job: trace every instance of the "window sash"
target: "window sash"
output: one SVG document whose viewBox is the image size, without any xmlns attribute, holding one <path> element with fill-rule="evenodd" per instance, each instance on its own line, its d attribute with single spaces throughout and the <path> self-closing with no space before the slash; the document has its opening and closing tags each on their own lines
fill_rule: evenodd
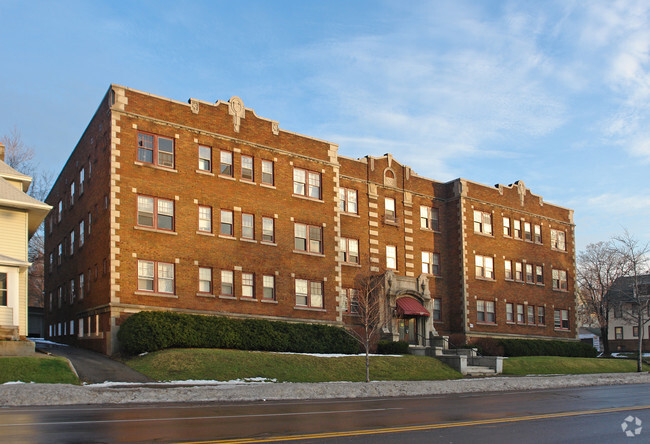
<svg viewBox="0 0 650 444">
<path fill-rule="evenodd" d="M 524 315 L 524 305 L 522 304 L 517 304 L 516 308 L 517 318 L 517 323 L 522 324 L 523 324 L 525 320 Z"/>
<path fill-rule="evenodd" d="M 272 161 L 262 160 L 261 163 L 262 171 L 262 175 L 261 182 L 270 185 L 274 185 L 274 165 Z"/>
<path fill-rule="evenodd" d="M 249 156 L 241 156 L 241 175 L 242 179 L 252 181 L 254 180 L 254 167 L 253 158 Z"/>
<path fill-rule="evenodd" d="M 512 261 L 508 260 L 504 260 L 505 279 L 512 280 L 513 277 L 512 272 Z"/>
<path fill-rule="evenodd" d="M 263 275 L 263 299 L 268 300 L 275 300 L 275 277 L 271 275 Z"/>
<path fill-rule="evenodd" d="M 220 294 L 226 296 L 233 296 L 233 281 L 234 275 L 233 271 L 225 270 L 221 270 L 221 287 Z"/>
<path fill-rule="evenodd" d="M 199 267 L 199 292 L 204 293 L 212 293 L 212 269 L 204 267 Z"/>
<path fill-rule="evenodd" d="M 306 171 L 301 169 L 294 168 L 293 173 L 294 191 L 293 189 L 294 194 L 301 195 L 306 195 Z"/>
<path fill-rule="evenodd" d="M 396 215 L 395 204 L 395 200 L 392 198 L 385 198 L 385 215 L 390 218 L 394 219 Z"/>
<path fill-rule="evenodd" d="M 241 234 L 242 238 L 254 239 L 254 216 L 251 214 L 242 213 L 242 232 Z"/>
<path fill-rule="evenodd" d="M 530 305 L 528 306 L 527 307 L 527 323 L 530 324 L 534 325 L 535 323 L 535 307 Z"/>
<path fill-rule="evenodd" d="M 220 231 L 221 234 L 229 236 L 233 236 L 233 212 L 228 210 L 221 210 L 221 214 Z"/>
<path fill-rule="evenodd" d="M 437 321 L 441 320 L 441 299 L 433 299 L 433 321 Z"/>
<path fill-rule="evenodd" d="M 254 273 L 242 273 L 242 292 L 241 296 L 247 298 L 254 298 Z"/>
<path fill-rule="evenodd" d="M 387 245 L 386 248 L 386 267 L 390 269 L 397 269 L 396 251 L 396 247 L 395 246 Z"/>
<path fill-rule="evenodd" d="M 321 198 L 321 180 L 320 173 L 308 172 L 308 196 L 312 198 L 319 199 Z"/>
<path fill-rule="evenodd" d="M 504 217 L 503 218 L 503 235 L 506 236 L 510 237 L 511 235 L 511 231 L 510 218 Z"/>
<path fill-rule="evenodd" d="M 211 171 L 211 162 L 212 154 L 211 156 L 212 148 L 204 146 L 199 146 L 198 151 L 198 155 L 199 159 L 198 164 L 198 169 L 204 171 Z"/>
<path fill-rule="evenodd" d="M 223 151 L 223 149 L 220 153 L 220 174 L 223 175 L 232 177 L 233 173 L 232 168 L 233 163 L 233 159 L 232 152 L 228 151 Z"/>
<path fill-rule="evenodd" d="M 545 308 L 542 306 L 538 306 L 537 309 L 537 321 L 538 325 L 545 325 Z"/>
<path fill-rule="evenodd" d="M 509 322 L 514 322 L 514 305 L 511 303 L 506 303 L 506 321 Z"/>
<path fill-rule="evenodd" d="M 199 223 L 198 230 L 204 232 L 212 232 L 212 208 L 207 206 L 199 206 Z"/>
<path fill-rule="evenodd" d="M 274 242 L 274 219 L 266 217 L 262 217 L 262 223 L 263 227 L 262 240 L 266 242 Z"/>
<path fill-rule="evenodd" d="M 145 291 L 154 291 L 154 261 L 146 261 L 138 260 L 138 290 Z"/>
</svg>

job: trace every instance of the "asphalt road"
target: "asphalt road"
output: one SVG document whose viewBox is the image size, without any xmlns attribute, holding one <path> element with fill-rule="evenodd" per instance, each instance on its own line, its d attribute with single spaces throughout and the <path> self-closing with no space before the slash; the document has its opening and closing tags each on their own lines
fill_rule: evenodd
<svg viewBox="0 0 650 444">
<path fill-rule="evenodd" d="M 83 443 L 100 442 L 213 442 L 220 440 L 231 442 L 358 442 L 403 443 L 407 442 L 500 443 L 508 442 L 547 443 L 587 442 L 591 443 L 650 442 L 650 384 L 635 384 L 524 392 L 511 392 L 356 400 L 235 403 L 134 405 L 0 408 L 0 443 L 38 442 Z M 628 416 L 639 418 L 642 423 L 640 434 L 629 438 L 620 426 Z M 635 430 L 638 425 L 629 425 L 628 430 Z"/>
</svg>

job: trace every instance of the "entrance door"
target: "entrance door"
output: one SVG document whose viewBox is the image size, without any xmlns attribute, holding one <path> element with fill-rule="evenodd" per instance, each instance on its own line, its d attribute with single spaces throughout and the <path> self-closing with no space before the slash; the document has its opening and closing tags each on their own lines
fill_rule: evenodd
<svg viewBox="0 0 650 444">
<path fill-rule="evenodd" d="M 398 319 L 399 340 L 408 342 L 409 344 L 418 345 L 418 323 L 415 317 L 410 318 Z"/>
</svg>

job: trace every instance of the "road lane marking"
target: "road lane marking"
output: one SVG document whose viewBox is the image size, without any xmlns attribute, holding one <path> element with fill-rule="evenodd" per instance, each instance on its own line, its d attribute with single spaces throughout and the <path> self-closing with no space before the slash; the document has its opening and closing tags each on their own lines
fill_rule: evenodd
<svg viewBox="0 0 650 444">
<path fill-rule="evenodd" d="M 188 420 L 225 419 L 263 417 L 302 416 L 307 415 L 318 415 L 344 413 L 355 413 L 374 412 L 394 410 L 403 410 L 403 408 L 378 408 L 376 409 L 337 410 L 329 411 L 316 411 L 304 412 L 282 413 L 254 414 L 240 415 L 227 415 L 223 416 L 217 415 L 210 416 L 188 417 L 153 418 L 131 419 L 100 420 L 78 421 L 63 421 L 24 423 L 4 424 L 0 424 L 0 427 L 31 426 L 62 425 L 97 424 L 104 423 L 122 423 L 145 422 L 155 422 L 181 420 L 186 421 Z"/>
<path fill-rule="evenodd" d="M 517 422 L 557 418 L 561 418 L 628 411 L 643 410 L 650 409 L 650 405 L 640 406 L 612 408 L 592 410 L 534 415 L 515 417 L 509 417 L 490 419 L 435 424 L 361 430 L 338 432 L 334 432 L 259 438 L 231 439 L 206 441 L 185 441 L 181 444 L 237 444 L 303 440 L 312 439 L 347 437 L 369 435 L 430 430 L 448 428 Z"/>
</svg>

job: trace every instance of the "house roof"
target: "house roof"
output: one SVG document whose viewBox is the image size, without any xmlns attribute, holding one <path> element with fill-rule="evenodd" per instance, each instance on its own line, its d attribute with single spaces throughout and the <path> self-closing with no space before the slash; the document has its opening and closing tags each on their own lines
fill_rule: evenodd
<svg viewBox="0 0 650 444">
<path fill-rule="evenodd" d="M 625 302 L 633 300 L 633 291 L 634 277 L 630 276 L 621 277 L 616 280 L 605 296 L 609 302 Z M 638 289 L 640 295 L 650 295 L 650 274 L 646 274 L 637 276 L 638 280 Z"/>
<path fill-rule="evenodd" d="M 30 236 L 37 230 L 41 223 L 52 207 L 31 197 L 14 186 L 1 176 L 0 179 L 0 206 L 21 209 L 28 211 L 29 215 L 28 227 Z M 5 163 L 0 161 L 0 165 Z"/>
<path fill-rule="evenodd" d="M 4 162 L 4 161 L 0 160 L 0 178 L 10 179 L 17 180 L 24 183 L 24 187 L 23 185 L 23 190 L 27 190 L 26 189 L 32 181 L 31 177 L 19 172 Z"/>
<path fill-rule="evenodd" d="M 32 265 L 28 262 L 13 258 L 12 257 L 0 254 L 0 265 L 9 266 L 27 267 Z"/>
</svg>

